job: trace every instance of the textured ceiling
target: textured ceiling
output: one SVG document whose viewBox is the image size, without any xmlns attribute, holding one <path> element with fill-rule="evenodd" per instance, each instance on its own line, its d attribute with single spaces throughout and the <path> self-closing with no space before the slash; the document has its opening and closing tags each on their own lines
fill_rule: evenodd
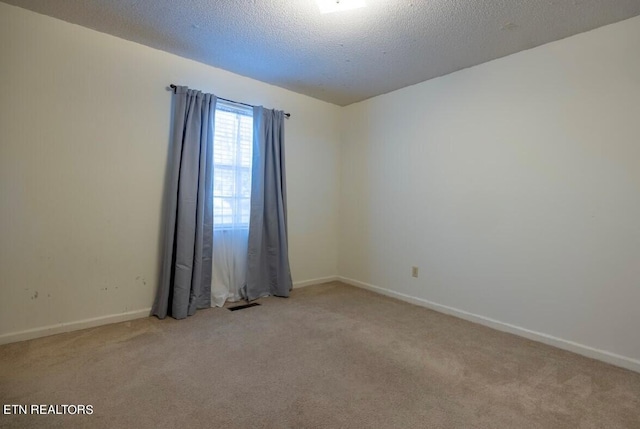
<svg viewBox="0 0 640 429">
<path fill-rule="evenodd" d="M 640 0 L 366 0 L 367 7 L 333 14 L 320 14 L 315 0 L 37 0 L 2 0 L 8 3 L 192 59 L 340 105 L 345 105 L 513 53 L 566 37 L 640 14 Z"/>
</svg>

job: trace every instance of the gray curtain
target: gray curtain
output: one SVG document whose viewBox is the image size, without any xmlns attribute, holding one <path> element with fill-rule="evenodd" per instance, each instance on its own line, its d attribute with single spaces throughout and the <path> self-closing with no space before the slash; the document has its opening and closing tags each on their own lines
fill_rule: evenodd
<svg viewBox="0 0 640 429">
<path fill-rule="evenodd" d="M 163 318 L 169 315 L 177 319 L 181 319 L 194 314 L 197 309 L 210 307 L 213 227 L 213 176 L 212 172 L 213 128 L 213 118 L 217 100 L 215 96 L 181 86 L 177 86 L 174 97 L 174 114 L 169 166 L 169 177 L 166 198 L 166 215 L 164 253 L 161 280 L 152 311 L 153 315 Z"/>
<path fill-rule="evenodd" d="M 259 107 L 254 107 L 254 133 L 250 225 L 249 229 L 246 286 L 245 292 L 247 300 L 253 300 L 260 297 L 269 295 L 288 297 L 292 286 L 288 254 L 287 224 L 286 183 L 284 155 L 284 112 Z"/>
</svg>

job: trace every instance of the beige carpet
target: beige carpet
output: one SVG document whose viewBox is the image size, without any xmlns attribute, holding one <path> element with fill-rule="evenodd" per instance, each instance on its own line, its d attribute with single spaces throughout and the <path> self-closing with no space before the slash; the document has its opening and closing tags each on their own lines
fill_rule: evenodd
<svg viewBox="0 0 640 429">
<path fill-rule="evenodd" d="M 85 416 L 0 415 L 0 427 L 185 428 L 640 428 L 640 378 L 639 374 L 338 283 L 296 289 L 290 299 L 264 298 L 261 306 L 235 312 L 222 309 L 203 310 L 185 321 L 151 318 L 69 333 L 0 347 L 0 397 L 3 404 L 93 404 L 94 414 Z"/>
</svg>

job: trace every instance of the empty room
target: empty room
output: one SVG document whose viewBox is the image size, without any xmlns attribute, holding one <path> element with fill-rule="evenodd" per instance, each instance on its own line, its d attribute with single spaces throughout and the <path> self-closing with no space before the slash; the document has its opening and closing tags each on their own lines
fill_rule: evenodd
<svg viewBox="0 0 640 429">
<path fill-rule="evenodd" d="M 139 0 L 0 0 L 0 428 L 607 428 L 640 428 L 640 2 L 636 0 Z"/>
</svg>

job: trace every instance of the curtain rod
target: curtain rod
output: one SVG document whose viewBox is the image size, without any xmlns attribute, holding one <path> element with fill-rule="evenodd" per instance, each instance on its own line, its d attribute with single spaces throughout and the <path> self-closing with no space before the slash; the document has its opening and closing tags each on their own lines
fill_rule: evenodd
<svg viewBox="0 0 640 429">
<path fill-rule="evenodd" d="M 235 101 L 220 97 L 217 97 L 218 99 L 229 102 L 246 106 L 251 107 L 256 107 L 256 106 L 249 104 Z M 169 86 L 173 91 L 175 95 L 177 87 L 175 84 L 171 84 Z M 284 117 L 290 118 L 292 114 L 288 113 L 284 113 Z"/>
</svg>

